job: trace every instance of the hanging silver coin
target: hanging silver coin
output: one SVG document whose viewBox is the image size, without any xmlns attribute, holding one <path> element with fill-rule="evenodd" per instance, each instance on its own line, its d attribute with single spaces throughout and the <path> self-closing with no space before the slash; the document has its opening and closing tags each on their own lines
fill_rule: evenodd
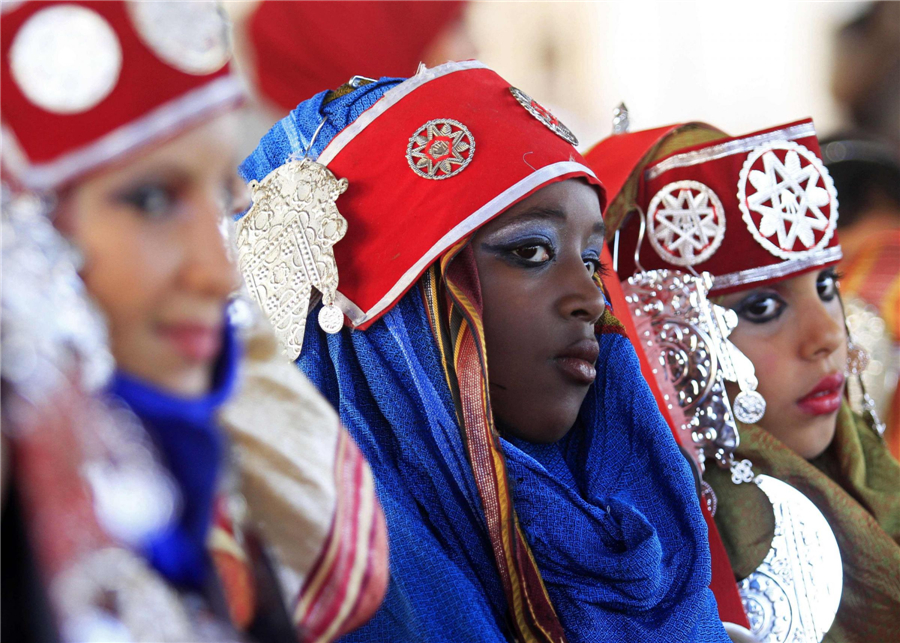
<svg viewBox="0 0 900 643">
<path fill-rule="evenodd" d="M 755 391 L 741 391 L 735 398 L 733 404 L 734 417 L 739 421 L 745 424 L 755 424 L 763 417 L 766 409 L 766 402 L 762 395 Z"/>
<path fill-rule="evenodd" d="M 343 328 L 344 316 L 342 311 L 336 305 L 326 305 L 319 310 L 318 321 L 321 329 L 330 334 L 336 334 Z"/>
</svg>

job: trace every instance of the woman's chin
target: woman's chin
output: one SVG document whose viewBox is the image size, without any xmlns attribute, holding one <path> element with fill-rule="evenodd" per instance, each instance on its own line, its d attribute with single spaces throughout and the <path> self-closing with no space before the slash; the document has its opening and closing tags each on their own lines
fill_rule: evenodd
<svg viewBox="0 0 900 643">
<path fill-rule="evenodd" d="M 821 416 L 813 418 L 805 417 L 800 421 L 788 428 L 782 425 L 780 428 L 782 433 L 787 428 L 788 434 L 779 436 L 779 432 L 769 431 L 780 439 L 788 447 L 806 460 L 813 460 L 825 452 L 833 440 L 836 431 L 837 417 L 837 412 L 825 416 Z"/>
</svg>

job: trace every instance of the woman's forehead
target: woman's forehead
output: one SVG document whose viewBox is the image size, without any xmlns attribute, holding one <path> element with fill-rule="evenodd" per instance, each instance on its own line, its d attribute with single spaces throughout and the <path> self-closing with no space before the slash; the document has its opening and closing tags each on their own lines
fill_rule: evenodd
<svg viewBox="0 0 900 643">
<path fill-rule="evenodd" d="M 559 226 L 583 222 L 592 226 L 592 233 L 603 235 L 605 229 L 600 208 L 600 202 L 596 192 L 592 186 L 580 179 L 571 179 L 549 185 L 535 192 L 510 208 L 486 227 L 500 227 L 515 223 L 540 220 Z"/>
</svg>

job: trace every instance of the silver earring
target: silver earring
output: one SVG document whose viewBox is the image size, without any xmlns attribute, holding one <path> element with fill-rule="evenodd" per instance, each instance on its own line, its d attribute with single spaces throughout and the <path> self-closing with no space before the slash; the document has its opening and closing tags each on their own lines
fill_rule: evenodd
<svg viewBox="0 0 900 643">
<path fill-rule="evenodd" d="M 847 343 L 847 370 L 851 375 L 858 376 L 862 374 L 868 366 L 870 360 L 868 352 L 861 346 L 855 343 L 848 332 Z"/>
</svg>

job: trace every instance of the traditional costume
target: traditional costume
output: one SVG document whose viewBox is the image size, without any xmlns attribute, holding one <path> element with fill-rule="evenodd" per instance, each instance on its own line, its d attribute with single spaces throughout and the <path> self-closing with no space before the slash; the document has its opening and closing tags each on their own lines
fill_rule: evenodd
<svg viewBox="0 0 900 643">
<path fill-rule="evenodd" d="M 835 265 L 842 257 L 836 233 L 838 197 L 823 165 L 812 121 L 805 120 L 734 138 L 706 124 L 692 123 L 611 136 L 587 153 L 588 162 L 613 195 L 605 221 L 642 346 L 649 356 L 666 403 L 683 422 L 684 443 L 696 448 L 709 502 L 737 578 L 753 632 L 763 641 L 893 641 L 900 633 L 900 530 L 900 466 L 889 454 L 872 416 L 865 422 L 845 404 L 838 415 L 836 436 L 823 454 L 809 463 L 757 425 L 766 407 L 758 397 L 752 364 L 726 340 L 737 321 L 735 314 L 712 305 L 718 295 L 750 289 Z M 741 393 L 730 403 L 722 387 L 723 377 L 740 383 Z"/>
<path fill-rule="evenodd" d="M 534 444 L 498 435 L 490 407 L 478 276 L 468 239 L 475 230 L 530 194 L 554 182 L 577 177 L 595 185 L 602 205 L 603 190 L 574 147 L 575 135 L 542 106 L 475 60 L 422 69 L 410 79 L 354 79 L 337 90 L 317 93 L 274 126 L 240 168 L 253 193 L 253 207 L 238 221 L 237 240 L 241 267 L 250 290 L 274 324 L 285 350 L 335 407 L 371 464 L 388 523 L 392 575 L 385 602 L 371 621 L 345 639 L 349 641 L 727 641 L 710 590 L 706 532 L 687 467 L 640 374 L 634 350 L 609 310 L 596 329 L 601 348 L 597 380 L 589 391 L 576 426 L 557 444 Z"/>
<path fill-rule="evenodd" d="M 241 473 L 254 480 L 250 516 L 261 523 L 284 522 L 276 551 L 278 566 L 271 568 L 254 524 L 245 518 L 246 501 L 226 475 L 228 444 L 216 416 L 235 388 L 241 351 L 235 331 L 229 324 L 211 390 L 201 398 L 183 399 L 124 372 L 80 378 L 73 369 L 88 356 L 108 354 L 103 339 L 83 340 L 99 322 L 88 323 L 41 299 L 42 281 L 66 278 L 66 292 L 80 288 L 71 259 L 26 281 L 19 273 L 36 270 L 66 247 L 43 217 L 53 214 L 53 198 L 84 177 L 235 107 L 242 98 L 241 84 L 230 68 L 229 25 L 214 3 L 33 2 L 3 4 L 0 80 L 2 90 L 4 237 L 4 317 L 4 421 L 4 435 L 12 446 L 15 523 L 4 518 L 4 532 L 21 524 L 19 544 L 34 557 L 24 571 L 47 613 L 10 632 L 10 640 L 93 640 L 98 636 L 121 640 L 202 640 L 331 641 L 373 613 L 386 585 L 385 531 L 367 465 L 345 431 L 325 413 L 315 430 L 324 456 L 316 464 L 281 459 L 277 491 L 292 497 L 290 504 L 252 503 L 276 482 L 257 471 L 273 458 L 267 448 L 285 436 L 264 434 L 256 443 L 237 447 Z M 33 377 L 29 352 L 8 352 L 8 347 L 49 344 L 49 378 L 36 398 L 22 373 Z M 315 418 L 324 404 L 296 371 L 278 402 L 299 409 L 312 402 L 306 418 Z M 6 615 L 29 617 L 31 601 L 17 615 L 4 567 L 4 635 L 21 622 Z M 309 507 L 291 496 L 324 490 L 330 494 L 313 516 L 303 514 Z M 46 334 L 28 316 L 59 319 Z M 244 421 L 255 425 L 260 416 L 250 413 L 232 424 L 241 436 Z M 89 383 L 88 391 L 104 393 L 106 406 L 80 392 Z"/>
</svg>

